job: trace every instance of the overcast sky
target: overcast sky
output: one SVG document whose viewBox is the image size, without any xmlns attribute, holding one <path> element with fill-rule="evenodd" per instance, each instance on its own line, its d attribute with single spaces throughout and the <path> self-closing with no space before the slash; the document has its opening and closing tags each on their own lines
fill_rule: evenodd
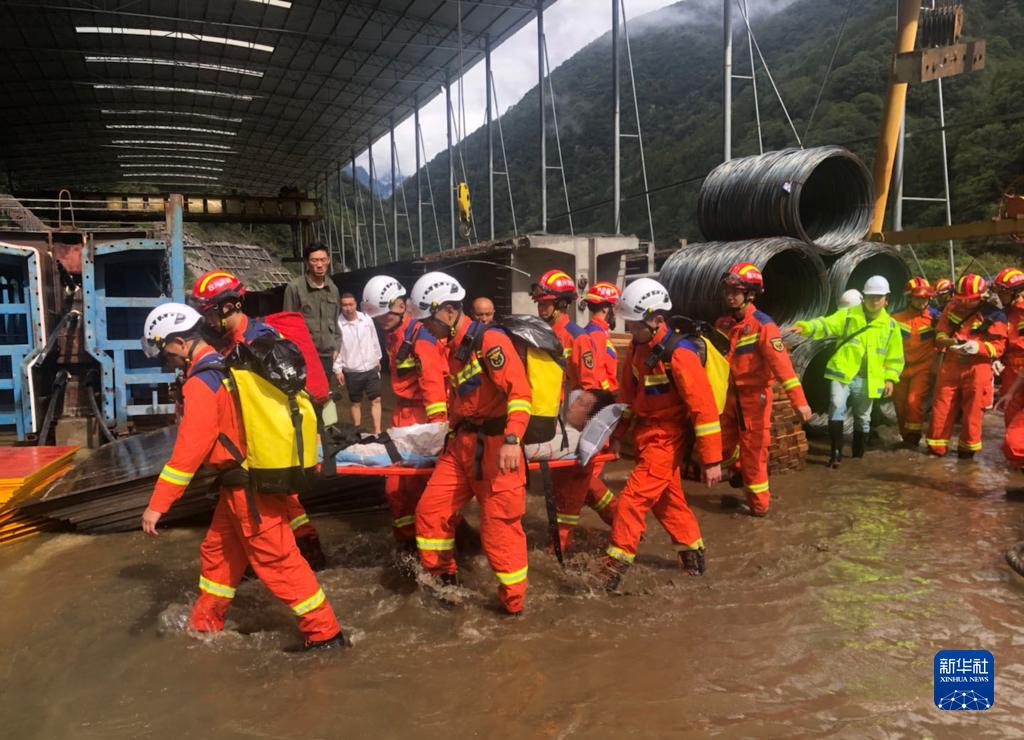
<svg viewBox="0 0 1024 740">
<path fill-rule="evenodd" d="M 560 0 L 545 11 L 545 28 L 550 66 L 553 70 L 590 42 L 611 30 L 611 3 L 606 0 Z M 536 21 L 532 21 L 491 53 L 499 113 L 504 113 L 537 83 Z M 484 83 L 484 66 L 482 62 L 467 72 L 463 82 L 463 92 L 467 133 L 471 133 L 484 123 L 486 94 Z M 441 95 L 422 108 L 420 115 L 427 161 L 446 146 L 445 96 Z M 412 118 L 396 127 L 396 146 L 400 171 L 407 177 L 414 171 L 415 155 Z M 678 0 L 623 0 L 627 13 L 627 20 L 671 4 Z M 377 179 L 390 174 L 388 140 L 385 136 L 374 144 L 373 149 Z M 453 83 L 453 105 L 456 109 L 456 126 L 461 128 L 461 114 L 458 108 L 458 83 Z M 368 157 L 364 154 L 356 160 L 359 165 L 368 168 Z"/>
</svg>

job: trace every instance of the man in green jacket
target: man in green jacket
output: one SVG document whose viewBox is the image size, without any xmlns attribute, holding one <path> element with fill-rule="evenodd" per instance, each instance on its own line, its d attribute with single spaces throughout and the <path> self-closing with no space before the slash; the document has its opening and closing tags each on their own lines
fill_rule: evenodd
<svg viewBox="0 0 1024 740">
<path fill-rule="evenodd" d="M 870 426 L 871 412 L 875 399 L 891 396 L 902 372 L 904 361 L 901 333 L 896 323 L 885 310 L 890 289 L 888 282 L 883 276 L 872 276 L 865 284 L 862 304 L 840 309 L 828 316 L 797 323 L 788 330 L 815 340 L 836 338 L 837 342 L 834 352 L 827 365 L 825 377 L 831 381 L 829 423 L 831 446 L 830 467 L 838 467 L 841 457 L 844 424 L 848 402 L 852 408 L 854 419 L 852 450 L 853 457 L 863 457 Z"/>
</svg>

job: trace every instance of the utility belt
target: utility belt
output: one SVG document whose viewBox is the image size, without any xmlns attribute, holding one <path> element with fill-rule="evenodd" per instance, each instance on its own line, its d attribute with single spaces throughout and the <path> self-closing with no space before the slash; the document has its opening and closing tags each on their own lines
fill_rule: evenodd
<svg viewBox="0 0 1024 740">
<path fill-rule="evenodd" d="M 506 423 L 506 417 L 494 417 L 479 421 L 469 420 L 462 420 L 456 426 L 454 431 L 456 435 L 465 432 L 476 434 L 476 441 L 474 453 L 474 475 L 476 480 L 483 480 L 482 462 L 485 448 L 485 437 L 503 436 Z"/>
</svg>

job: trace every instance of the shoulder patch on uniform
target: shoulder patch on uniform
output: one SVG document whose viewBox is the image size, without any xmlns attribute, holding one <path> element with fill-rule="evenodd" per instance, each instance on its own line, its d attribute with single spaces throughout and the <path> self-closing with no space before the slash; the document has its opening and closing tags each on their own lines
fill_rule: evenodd
<svg viewBox="0 0 1024 740">
<path fill-rule="evenodd" d="M 496 370 L 501 369 L 506 364 L 506 358 L 501 346 L 494 346 L 485 353 L 485 357 L 489 365 Z"/>
<path fill-rule="evenodd" d="M 754 317 L 763 324 L 774 324 L 776 323 L 773 318 L 769 315 L 759 310 L 755 310 L 753 314 Z"/>
<path fill-rule="evenodd" d="M 781 338 L 779 337 L 773 337 L 770 341 L 771 347 L 778 352 L 782 352 L 785 351 L 785 347 Z"/>
<path fill-rule="evenodd" d="M 582 354 L 582 359 L 584 366 L 588 369 L 594 369 L 594 357 L 592 351 L 587 351 Z"/>
</svg>

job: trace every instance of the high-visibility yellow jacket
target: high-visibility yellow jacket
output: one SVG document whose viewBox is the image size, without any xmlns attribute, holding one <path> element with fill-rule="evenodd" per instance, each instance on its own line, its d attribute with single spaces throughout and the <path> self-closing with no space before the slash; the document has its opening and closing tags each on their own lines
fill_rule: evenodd
<svg viewBox="0 0 1024 740">
<path fill-rule="evenodd" d="M 868 321 L 861 304 L 853 307 L 840 309 L 830 315 L 807 321 L 800 321 L 795 324 L 803 330 L 804 335 L 814 339 L 836 338 L 841 344 L 828 362 L 825 374 L 826 378 L 848 384 L 866 367 L 866 388 L 870 398 L 880 398 L 883 394 L 886 381 L 899 382 L 904 365 L 903 343 L 898 325 L 884 309 L 872 320 Z"/>
</svg>

